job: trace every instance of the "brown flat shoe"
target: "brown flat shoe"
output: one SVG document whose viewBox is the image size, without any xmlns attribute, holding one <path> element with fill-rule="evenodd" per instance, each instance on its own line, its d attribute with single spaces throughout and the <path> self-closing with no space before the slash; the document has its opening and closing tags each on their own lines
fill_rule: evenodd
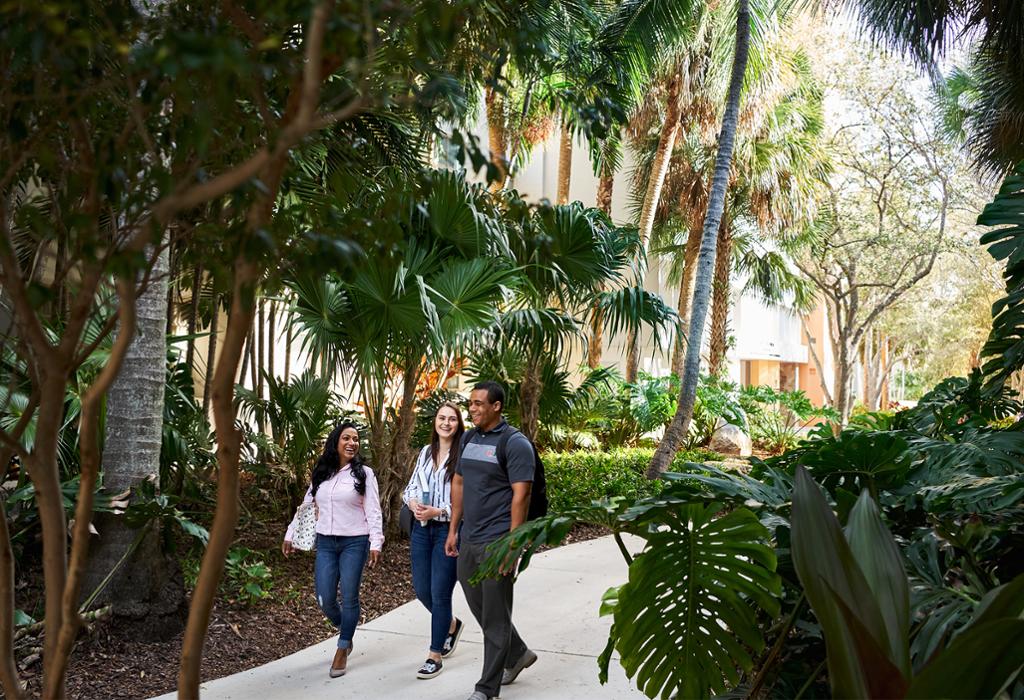
<svg viewBox="0 0 1024 700">
<path fill-rule="evenodd" d="M 347 659 L 352 650 L 351 646 L 346 649 L 337 649 L 329 672 L 330 678 L 336 678 L 345 675 L 347 668 Z"/>
</svg>

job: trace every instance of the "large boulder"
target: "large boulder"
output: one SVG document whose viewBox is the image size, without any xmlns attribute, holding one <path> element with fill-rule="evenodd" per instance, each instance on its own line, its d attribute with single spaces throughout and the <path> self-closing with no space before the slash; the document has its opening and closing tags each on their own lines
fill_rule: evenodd
<svg viewBox="0 0 1024 700">
<path fill-rule="evenodd" d="M 752 440 L 740 427 L 727 423 L 719 425 L 713 434 L 708 448 L 723 455 L 747 457 L 752 455 Z"/>
</svg>

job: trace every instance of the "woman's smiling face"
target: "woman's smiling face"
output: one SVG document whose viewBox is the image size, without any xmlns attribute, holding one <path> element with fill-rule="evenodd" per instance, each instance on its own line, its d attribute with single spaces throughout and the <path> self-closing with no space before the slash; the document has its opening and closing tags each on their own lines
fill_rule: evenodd
<svg viewBox="0 0 1024 700">
<path fill-rule="evenodd" d="M 353 458 L 357 452 L 359 447 L 359 435 L 356 429 L 351 427 L 346 427 L 340 434 L 337 447 L 341 459 L 342 465 L 349 463 Z"/>
<path fill-rule="evenodd" d="M 459 423 L 459 416 L 454 408 L 447 406 L 443 406 L 438 412 L 435 418 L 435 430 L 441 438 L 450 438 L 456 433 Z"/>
</svg>

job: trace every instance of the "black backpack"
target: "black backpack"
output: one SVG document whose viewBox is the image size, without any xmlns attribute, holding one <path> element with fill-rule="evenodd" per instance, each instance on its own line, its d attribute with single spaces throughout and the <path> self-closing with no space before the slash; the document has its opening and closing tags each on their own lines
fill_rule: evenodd
<svg viewBox="0 0 1024 700">
<path fill-rule="evenodd" d="M 528 439 L 534 454 L 535 468 L 531 491 L 531 498 L 528 510 L 527 521 L 547 516 L 549 503 L 546 488 L 546 482 L 543 463 L 533 442 Z M 509 425 L 507 430 L 503 432 L 499 440 L 496 451 L 498 462 L 507 472 L 507 458 L 506 454 L 508 441 L 516 434 L 522 433 L 518 430 Z M 473 435 L 479 433 L 475 427 L 465 433 L 462 443 L 463 448 L 468 445 Z"/>
</svg>

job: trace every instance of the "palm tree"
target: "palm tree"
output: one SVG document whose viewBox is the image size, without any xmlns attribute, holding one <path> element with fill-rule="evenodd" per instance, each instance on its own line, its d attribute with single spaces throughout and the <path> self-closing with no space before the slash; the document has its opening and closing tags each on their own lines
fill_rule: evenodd
<svg viewBox="0 0 1024 700">
<path fill-rule="evenodd" d="M 751 22 L 748 0 L 738 0 L 735 51 L 727 103 L 719 139 L 719 146 L 708 209 L 703 228 L 700 252 L 698 258 L 692 316 L 689 327 L 687 352 L 677 412 L 658 447 L 648 471 L 648 478 L 657 478 L 670 464 L 689 429 L 696 397 L 700 363 L 700 348 L 709 302 L 716 250 L 715 244 L 724 208 L 733 149 L 739 114 L 740 100 L 749 53 Z"/>
<path fill-rule="evenodd" d="M 734 41 L 734 4 L 724 3 L 712 7 L 696 6 L 690 9 L 687 41 L 669 46 L 662 55 L 664 68 L 658 73 L 662 92 L 665 96 L 664 107 L 653 91 L 637 105 L 632 126 L 637 141 L 645 142 L 657 132 L 656 142 L 651 157 L 637 173 L 638 204 L 641 236 L 646 247 L 660 213 L 666 208 L 664 186 L 672 167 L 672 156 L 680 137 L 709 126 L 717 117 L 716 105 L 724 99 L 729 77 L 723 69 L 728 63 L 726 56 Z M 788 17 L 793 3 L 787 0 L 783 2 L 756 2 L 753 9 L 754 30 L 748 50 L 752 52 L 751 70 L 746 79 L 749 84 L 755 84 L 771 63 L 770 44 L 776 36 L 779 20 Z M 690 304 L 691 264 L 683 267 L 678 307 L 682 319 L 686 322 Z M 625 373 L 628 382 L 635 377 L 639 364 L 640 346 L 636 338 L 631 338 Z M 681 336 L 676 345 L 676 360 L 672 363 L 680 370 Z M 689 260 L 695 261 L 698 248 L 694 239 L 689 248 Z M 668 207 L 675 205 L 673 198 L 668 198 Z M 702 228 L 695 220 L 693 230 Z"/>
<path fill-rule="evenodd" d="M 312 363 L 325 361 L 329 367 L 352 378 L 362 400 L 369 429 L 370 446 L 385 508 L 393 503 L 408 476 L 411 454 L 408 442 L 414 427 L 414 406 L 417 384 L 428 362 L 460 352 L 473 343 L 476 334 L 497 324 L 497 309 L 515 278 L 508 256 L 508 238 L 500 217 L 483 187 L 468 185 L 460 174 L 435 171 L 410 184 L 403 175 L 390 182 L 399 201 L 383 206 L 380 200 L 369 199 L 356 215 L 375 216 L 381 230 L 392 228 L 401 237 L 388 248 L 364 258 L 353 273 L 315 277 L 294 276 L 288 283 L 296 297 L 293 313 Z M 389 212 L 387 219 L 378 212 Z"/>
<path fill-rule="evenodd" d="M 109 391 L 106 404 L 106 432 L 103 450 L 103 486 L 113 493 L 122 493 L 159 474 L 167 355 L 166 334 L 167 295 L 169 260 L 166 248 L 155 260 L 146 289 L 136 300 L 136 333 L 127 351 L 122 368 Z M 101 533 L 87 567 L 82 591 L 87 595 L 96 589 L 110 572 L 114 572 L 97 601 L 114 603 L 116 613 L 130 610 L 133 616 L 143 609 L 154 624 L 169 625 L 171 633 L 180 629 L 184 591 L 179 589 L 176 600 L 165 591 L 168 580 L 173 580 L 161 550 L 158 531 L 150 531 L 140 546 L 134 543 L 139 533 L 126 525 L 124 517 L 100 517 L 98 524 Z M 116 566 L 123 556 L 132 556 L 127 567 Z"/>
<path fill-rule="evenodd" d="M 569 205 L 537 208 L 514 226 L 510 244 L 514 261 L 523 271 L 524 283 L 517 286 L 514 296 L 503 313 L 491 346 L 492 352 L 504 347 L 514 347 L 522 359 L 515 371 L 519 388 L 518 404 L 522 431 L 531 439 L 537 435 L 546 363 L 567 361 L 573 345 L 583 339 L 582 330 L 592 325 L 597 313 L 611 335 L 645 326 L 653 327 L 658 338 L 675 322 L 675 315 L 662 299 L 642 288 L 637 260 L 643 255 L 635 228 L 615 228 L 602 212 L 574 203 Z"/>
<path fill-rule="evenodd" d="M 807 225 L 815 218 L 819 193 L 829 173 L 822 140 L 824 125 L 823 93 L 812 74 L 809 62 L 802 52 L 778 56 L 780 79 L 751 97 L 749 101 L 758 103 L 758 108 L 745 110 L 742 119 L 745 125 L 738 139 L 726 210 L 719 230 L 713 292 L 709 371 L 716 374 L 725 358 L 731 270 L 736 269 L 738 273 L 758 272 L 750 277 L 760 295 L 768 300 L 779 301 L 779 289 L 773 286 L 787 278 L 786 288 L 805 297 L 805 290 L 794 286 L 795 280 L 786 277 L 788 265 L 767 274 L 764 265 L 776 262 L 775 256 L 751 254 L 752 245 L 747 241 L 747 255 L 733 256 L 734 233 L 741 218 L 749 222 L 748 230 L 770 240 L 769 244 L 791 252 L 809 241 L 801 233 L 811 230 Z M 744 270 L 743 263 L 755 265 L 758 269 Z"/>
</svg>

